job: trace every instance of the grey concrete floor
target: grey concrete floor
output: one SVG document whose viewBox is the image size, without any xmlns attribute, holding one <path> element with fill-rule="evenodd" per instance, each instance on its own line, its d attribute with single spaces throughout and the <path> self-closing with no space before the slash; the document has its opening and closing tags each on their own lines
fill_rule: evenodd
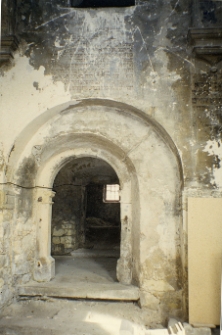
<svg viewBox="0 0 222 335">
<path fill-rule="evenodd" d="M 16 302 L 7 308 L 5 310 L 0 319 L 0 334 L 9 335 L 100 335 L 155 335 L 148 330 L 147 323 L 153 321 L 153 328 L 164 328 L 154 322 L 157 317 L 154 312 L 142 311 L 135 303 L 94 301 L 77 301 L 54 299 L 50 299 L 46 301 L 38 300 L 33 300 Z"/>
<path fill-rule="evenodd" d="M 69 256 L 55 256 L 56 264 L 56 275 L 54 279 L 46 283 L 40 283 L 33 281 L 18 287 L 18 294 L 21 296 L 35 296 L 40 295 L 50 297 L 72 298 L 87 299 L 117 300 L 136 301 L 139 299 L 139 290 L 137 287 L 130 285 L 124 285 L 117 282 L 116 275 L 116 268 L 117 258 L 97 257 L 94 258 L 90 257 L 82 257 L 84 258 Z"/>
<path fill-rule="evenodd" d="M 136 302 L 121 300 L 137 300 L 139 295 L 138 288 L 131 286 L 126 286 L 121 284 L 116 281 L 115 270 L 117 258 L 96 258 L 77 258 L 70 256 L 60 256 L 56 258 L 56 278 L 48 283 L 30 282 L 17 288 L 20 295 L 14 303 L 5 309 L 0 318 L 0 334 L 9 335 L 103 335 L 156 335 L 148 330 L 148 326 L 154 328 L 163 328 L 158 324 L 159 320 L 157 311 L 151 310 L 141 309 Z"/>
</svg>

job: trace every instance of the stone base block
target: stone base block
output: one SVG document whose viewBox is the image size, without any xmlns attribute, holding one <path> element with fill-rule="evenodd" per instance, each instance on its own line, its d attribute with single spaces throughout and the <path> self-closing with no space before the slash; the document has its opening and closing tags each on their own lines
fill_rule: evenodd
<svg viewBox="0 0 222 335">
<path fill-rule="evenodd" d="M 34 272 L 34 280 L 40 282 L 47 282 L 51 280 L 51 279 L 55 277 L 55 260 L 51 256 L 47 258 L 40 258 L 37 260 L 36 261 L 34 267 L 35 265 Z"/>
<path fill-rule="evenodd" d="M 127 262 L 127 260 L 120 258 L 117 262 L 116 275 L 119 282 L 126 285 L 130 285 L 132 280 L 132 276 L 130 262 Z"/>
<path fill-rule="evenodd" d="M 188 335 L 211 335 L 211 329 L 207 327 L 203 327 L 195 328 L 191 326 L 191 325 L 187 323 L 183 323 L 184 328 L 185 330 L 185 334 Z"/>
</svg>

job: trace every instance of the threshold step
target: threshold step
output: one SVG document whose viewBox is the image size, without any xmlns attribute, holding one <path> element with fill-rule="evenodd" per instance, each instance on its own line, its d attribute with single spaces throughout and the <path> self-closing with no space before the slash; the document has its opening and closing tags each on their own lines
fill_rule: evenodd
<svg viewBox="0 0 222 335">
<path fill-rule="evenodd" d="M 139 293 L 139 289 L 133 285 L 127 286 L 117 283 L 108 285 L 106 284 L 88 284 L 78 285 L 74 287 L 55 286 L 53 287 L 48 285 L 51 283 L 35 283 L 35 285 L 25 285 L 17 287 L 17 295 L 20 297 L 33 297 L 37 296 L 48 297 L 64 298 L 79 299 L 102 300 L 123 301 L 138 301 L 140 296 Z"/>
</svg>

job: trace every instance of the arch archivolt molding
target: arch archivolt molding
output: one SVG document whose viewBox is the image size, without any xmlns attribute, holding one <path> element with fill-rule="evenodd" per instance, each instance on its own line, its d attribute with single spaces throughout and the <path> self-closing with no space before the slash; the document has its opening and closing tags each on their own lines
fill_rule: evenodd
<svg viewBox="0 0 222 335">
<path fill-rule="evenodd" d="M 113 168 L 119 178 L 121 191 L 121 245 L 120 258 L 117 265 L 117 276 L 119 281 L 126 284 L 134 283 L 141 287 L 143 292 L 152 292 L 150 284 L 155 276 L 155 281 L 164 281 L 171 283 L 177 275 L 178 247 L 178 231 L 182 242 L 181 216 L 172 209 L 178 201 L 183 183 L 182 166 L 177 148 L 170 137 L 160 125 L 140 111 L 130 106 L 113 101 L 94 99 L 84 101 L 65 104 L 41 115 L 36 122 L 36 129 L 34 122 L 23 131 L 11 155 L 8 173 L 8 180 L 20 184 L 25 171 L 31 171 L 25 180 L 26 185 L 35 188 L 30 204 L 33 208 L 32 219 L 36 227 L 36 237 L 35 254 L 32 271 L 34 279 L 38 281 L 49 281 L 55 274 L 55 263 L 51 255 L 51 214 L 54 194 L 52 188 L 55 177 L 62 167 L 75 158 L 92 157 L 104 160 Z M 148 268 L 150 264 L 156 264 L 157 255 L 167 255 L 167 257 L 158 257 L 158 270 Z M 170 273 L 172 277 L 168 276 L 164 277 L 166 273 Z"/>
</svg>

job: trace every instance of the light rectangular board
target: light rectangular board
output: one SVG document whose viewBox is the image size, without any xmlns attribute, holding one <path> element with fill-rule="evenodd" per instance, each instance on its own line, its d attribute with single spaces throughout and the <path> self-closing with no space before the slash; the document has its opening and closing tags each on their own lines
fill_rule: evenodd
<svg viewBox="0 0 222 335">
<path fill-rule="evenodd" d="M 188 274 L 189 296 L 189 322 L 191 323 L 213 324 L 218 325 L 220 324 L 220 298 L 222 246 L 222 198 L 188 198 Z"/>
</svg>

